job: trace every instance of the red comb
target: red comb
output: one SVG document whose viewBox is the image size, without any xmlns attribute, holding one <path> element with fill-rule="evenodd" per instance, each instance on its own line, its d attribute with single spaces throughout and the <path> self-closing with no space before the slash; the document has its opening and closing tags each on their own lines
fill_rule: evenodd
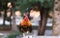
<svg viewBox="0 0 60 38">
<path fill-rule="evenodd" d="M 24 20 L 27 21 L 29 20 L 27 15 L 26 14 Z"/>
</svg>

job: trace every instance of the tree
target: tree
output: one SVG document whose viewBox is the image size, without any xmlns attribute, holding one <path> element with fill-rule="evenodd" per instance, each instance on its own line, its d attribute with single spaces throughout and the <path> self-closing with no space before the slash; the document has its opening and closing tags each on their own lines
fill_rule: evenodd
<svg viewBox="0 0 60 38">
<path fill-rule="evenodd" d="M 55 0 L 54 8 L 54 12 L 53 23 L 53 32 L 52 30 L 53 34 L 54 35 L 60 35 L 60 0 Z"/>
<path fill-rule="evenodd" d="M 51 0 L 47 1 L 48 0 L 44 1 L 41 7 L 41 11 L 40 9 L 41 13 L 41 18 L 40 25 L 38 31 L 38 35 L 44 35 L 45 33 L 46 25 L 49 12 L 51 9 L 52 7 L 53 9 L 53 0 L 49 1 Z M 52 4 L 51 5 L 51 3 L 52 3 Z"/>
<path fill-rule="evenodd" d="M 7 30 L 12 28 L 11 27 L 9 28 L 8 26 L 8 29 L 4 29 L 6 28 L 5 21 L 7 17 L 6 13 L 7 15 L 7 11 L 8 7 L 7 6 L 8 2 L 14 3 L 16 1 L 14 0 L 0 0 L 0 7 L 1 5 L 0 10 L 3 10 L 4 12 L 3 21 L 3 25 L 2 26 L 3 30 Z M 11 24 L 10 23 L 10 25 L 11 25 Z M 1 28 L 1 30 L 2 30 L 2 29 Z"/>
</svg>

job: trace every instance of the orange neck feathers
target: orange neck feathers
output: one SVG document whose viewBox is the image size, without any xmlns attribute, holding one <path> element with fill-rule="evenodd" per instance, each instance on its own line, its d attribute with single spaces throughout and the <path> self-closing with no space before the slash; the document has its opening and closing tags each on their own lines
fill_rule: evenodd
<svg viewBox="0 0 60 38">
<path fill-rule="evenodd" d="M 31 26 L 31 22 L 29 20 L 28 16 L 26 14 L 25 17 L 21 23 L 21 25 L 22 25 L 25 26 L 23 25 L 30 26 Z"/>
</svg>

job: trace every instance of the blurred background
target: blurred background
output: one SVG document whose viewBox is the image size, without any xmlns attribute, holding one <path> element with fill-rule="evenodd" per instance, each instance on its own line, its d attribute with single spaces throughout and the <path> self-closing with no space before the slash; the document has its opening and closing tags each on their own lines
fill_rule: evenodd
<svg viewBox="0 0 60 38">
<path fill-rule="evenodd" d="M 45 18 L 47 18 L 47 20 L 43 22 L 46 22 L 46 30 L 45 30 L 45 34 L 44 35 L 46 35 L 46 36 L 51 36 L 52 35 L 52 22 L 53 22 L 52 16 L 53 17 L 53 6 L 54 6 L 54 0 L 0 0 L 0 33 L 1 33 L 1 35 L 7 35 L 14 32 L 17 31 L 18 28 L 17 28 L 20 23 L 22 19 L 23 21 L 25 14 L 28 14 L 27 16 L 28 16 L 29 19 L 32 25 L 33 32 L 31 33 L 31 35 L 37 35 L 38 32 L 38 27 L 40 26 L 40 22 L 41 22 L 42 16 L 44 20 Z M 33 11 L 32 8 L 37 7 L 39 8 L 39 11 Z M 44 16 L 47 16 L 47 17 L 44 17 Z M 42 12 L 43 10 L 44 12 Z M 45 10 L 45 11 L 44 11 Z M 46 21 L 47 21 L 47 22 Z"/>
</svg>

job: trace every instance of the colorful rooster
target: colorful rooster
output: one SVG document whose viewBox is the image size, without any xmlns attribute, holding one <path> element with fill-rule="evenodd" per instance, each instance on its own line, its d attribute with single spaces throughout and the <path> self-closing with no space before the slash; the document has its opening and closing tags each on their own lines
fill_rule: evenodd
<svg viewBox="0 0 60 38">
<path fill-rule="evenodd" d="M 27 15 L 25 15 L 25 18 L 20 22 L 19 27 L 20 31 L 23 32 L 27 32 L 27 31 L 31 32 L 32 30 L 32 25 L 30 21 L 29 20 Z"/>
</svg>

